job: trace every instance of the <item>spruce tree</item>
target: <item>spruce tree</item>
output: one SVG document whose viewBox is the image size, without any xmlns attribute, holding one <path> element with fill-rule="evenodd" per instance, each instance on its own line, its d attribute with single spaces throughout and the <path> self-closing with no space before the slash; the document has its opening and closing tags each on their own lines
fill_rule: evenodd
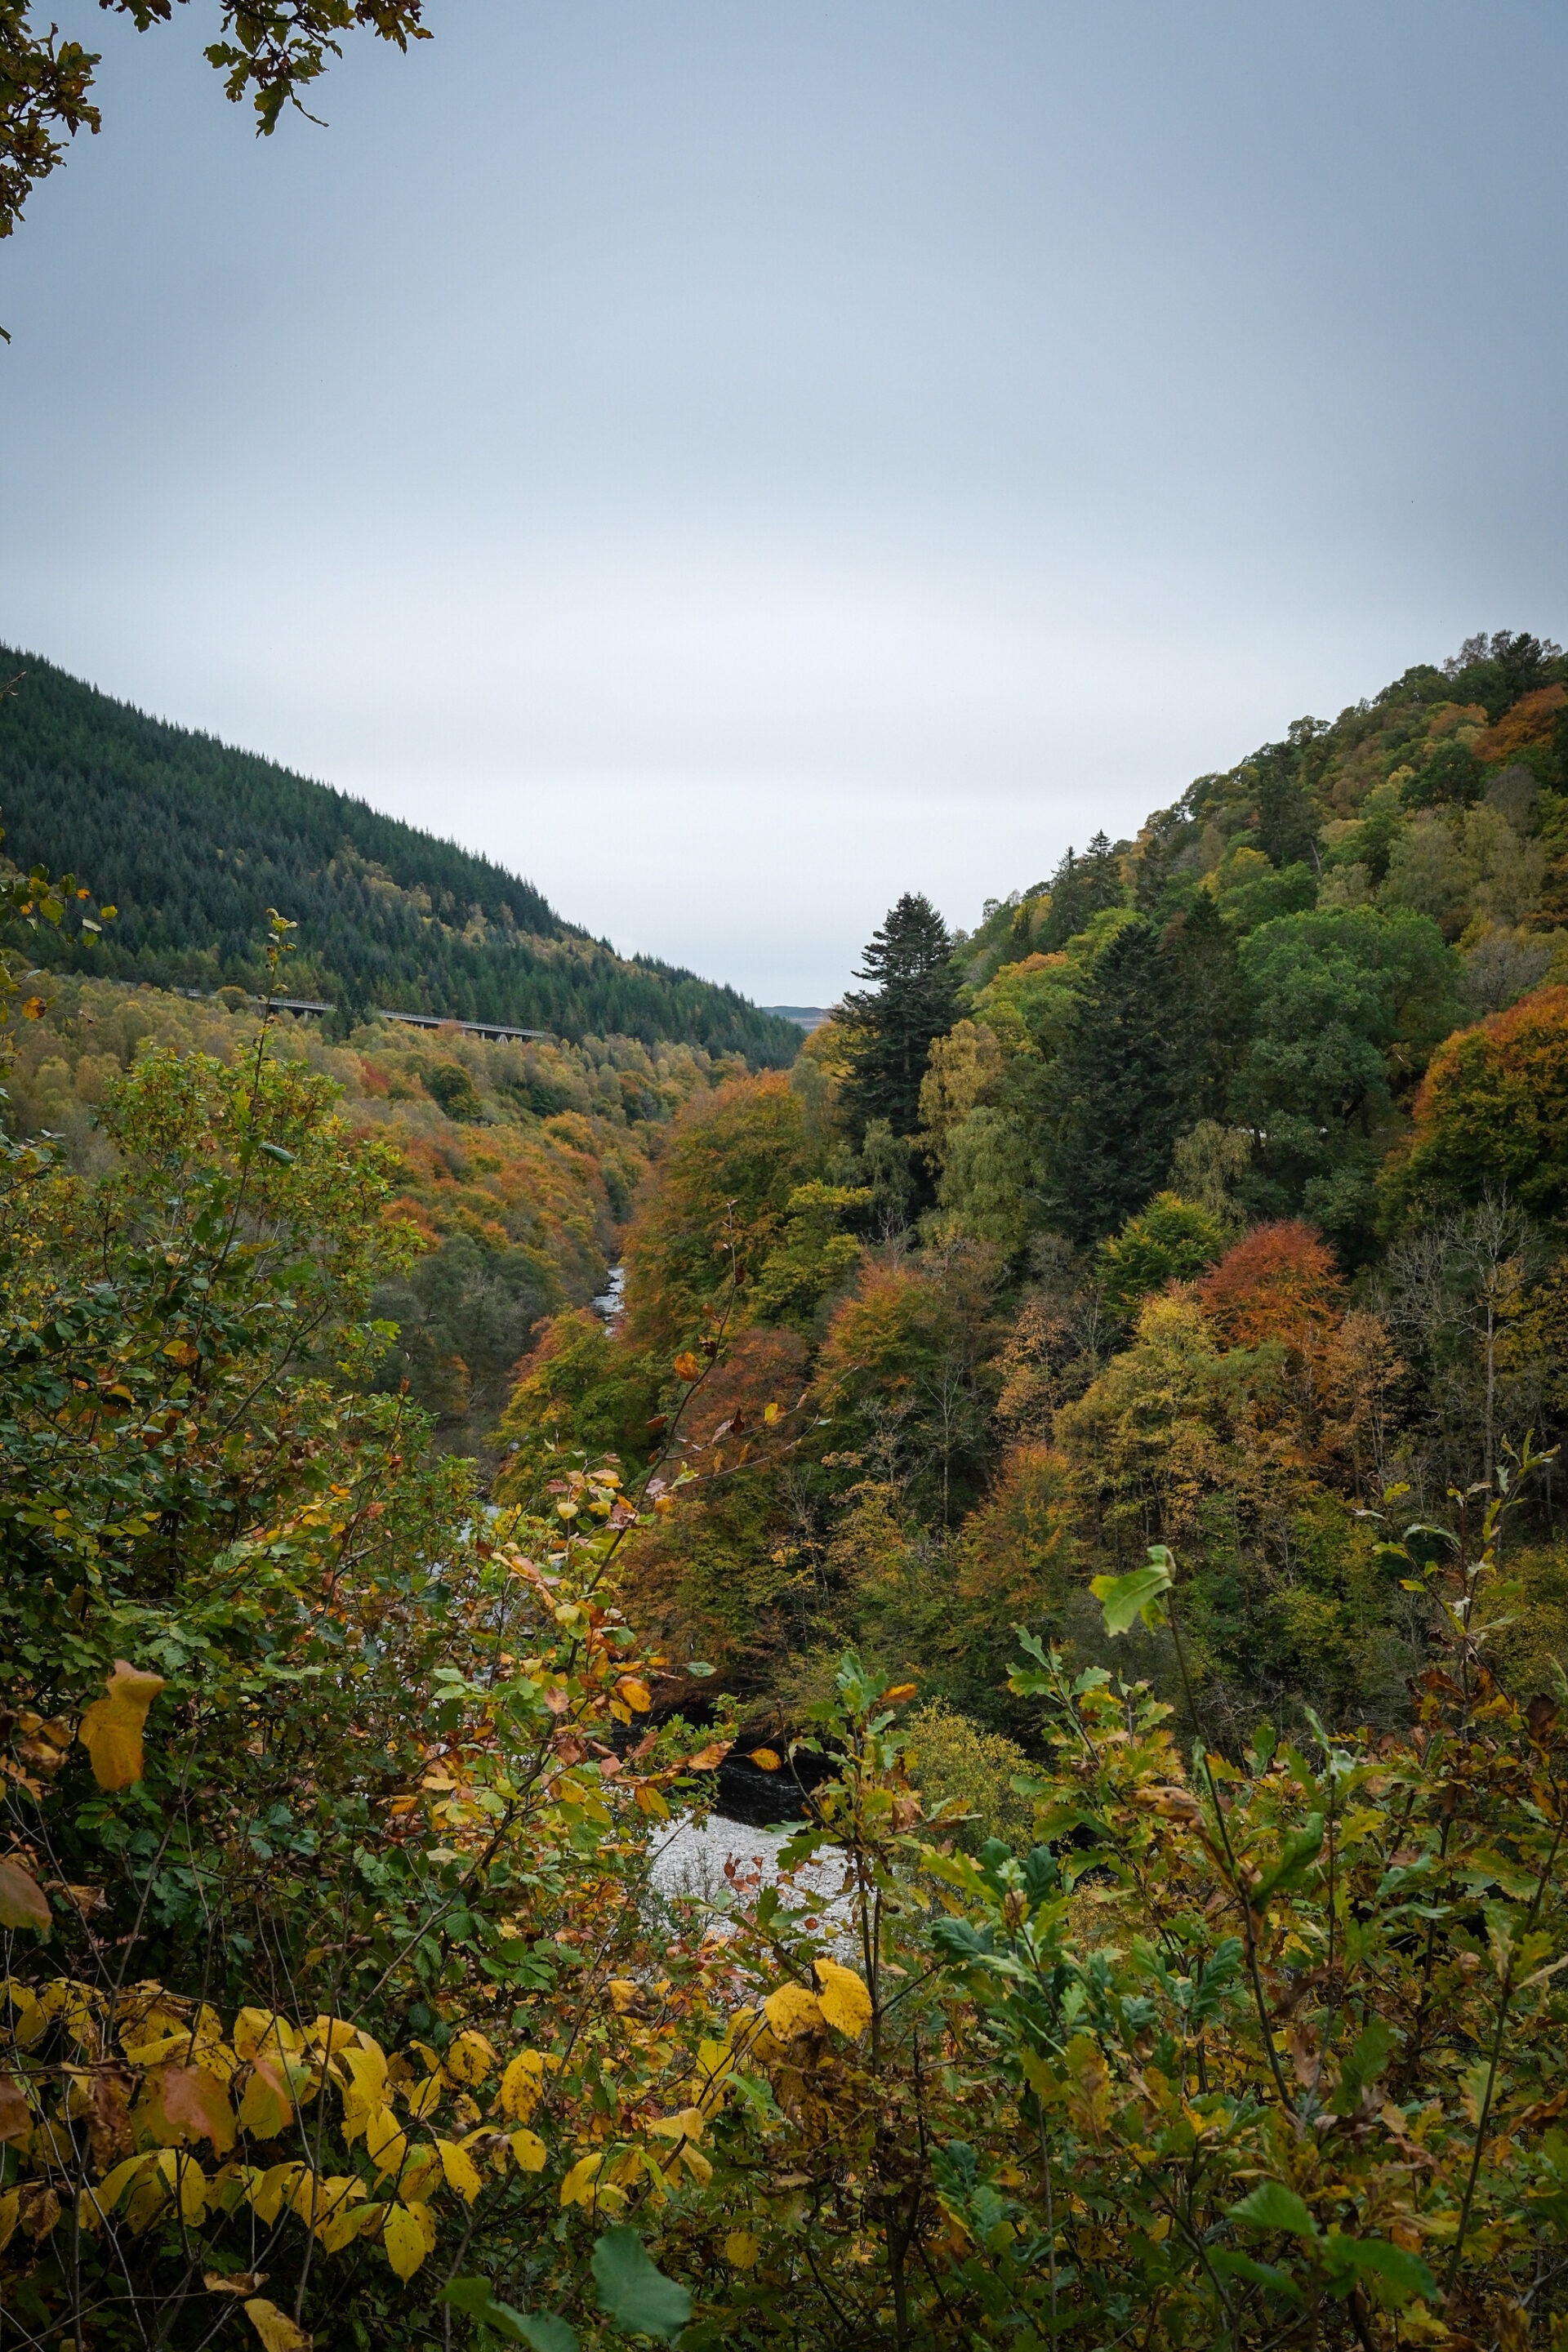
<svg viewBox="0 0 1568 2352">
<path fill-rule="evenodd" d="M 958 1013 L 958 978 L 951 960 L 952 941 L 941 917 L 923 895 L 905 893 L 867 947 L 858 977 L 878 983 L 874 990 L 847 992 L 843 1001 L 845 1021 L 854 1036 L 855 1063 L 845 1090 L 846 1104 L 858 1141 L 873 1120 L 886 1119 L 893 1136 L 911 1136 L 920 1125 L 919 1097 L 931 1041 L 950 1031 Z"/>
<path fill-rule="evenodd" d="M 1126 844 L 1112 844 L 1102 830 L 1094 835 L 1081 857 L 1069 846 L 1051 880 L 1051 905 L 1040 932 L 1038 943 L 1041 951 L 1053 952 L 1087 927 L 1093 916 L 1104 908 L 1124 903 L 1125 893 L 1121 865 Z"/>
<path fill-rule="evenodd" d="M 1163 951 L 1161 932 L 1142 917 L 1122 929 L 1103 951 L 1065 1041 L 1057 1068 L 1054 1117 L 1046 1141 L 1047 1192 L 1053 1221 L 1080 1244 L 1092 1243 L 1117 1230 L 1159 1187 L 1166 1176 L 1184 1108 L 1184 1041 L 1175 960 Z"/>
</svg>

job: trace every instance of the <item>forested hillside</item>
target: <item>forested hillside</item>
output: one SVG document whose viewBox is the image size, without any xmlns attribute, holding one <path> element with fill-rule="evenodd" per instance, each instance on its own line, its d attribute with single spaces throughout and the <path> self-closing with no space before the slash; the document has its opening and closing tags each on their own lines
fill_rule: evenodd
<svg viewBox="0 0 1568 2352">
<path fill-rule="evenodd" d="M 1424 1645 L 1420 1612 L 1380 1568 L 1371 1509 L 1392 1483 L 1434 1519 L 1525 1439 L 1558 1433 L 1568 1328 L 1568 660 L 1552 646 L 1505 633 L 1406 677 L 1329 725 L 1307 719 L 1230 772 L 1204 776 L 1131 841 L 1091 840 L 1044 882 L 993 902 L 978 932 L 952 937 L 923 899 L 902 900 L 868 951 L 865 986 L 808 1039 L 794 1072 L 728 1086 L 688 1108 L 628 1238 L 626 1312 L 616 1336 L 571 1316 L 545 1327 L 505 1424 L 517 1448 L 502 1493 L 541 1495 L 537 1432 L 637 1456 L 669 1404 L 670 1357 L 722 1324 L 723 1348 L 685 1425 L 686 1497 L 631 1549 L 639 1612 L 787 1723 L 821 1693 L 844 1642 L 993 1734 L 1019 1728 L 1003 1684 L 1016 1622 L 1052 1625 L 1100 1654 L 1088 1585 L 1162 1540 L 1182 1547 L 1194 1583 L 1194 1665 L 1215 1720 L 1403 1718 Z M 1526 1588 L 1507 1641 L 1536 1664 L 1568 1633 L 1568 1574 L 1548 1477 L 1530 1516 Z M 1175 1661 L 1152 1648 L 1146 1665 L 1173 1700 Z"/>
<path fill-rule="evenodd" d="M 296 990 L 339 1003 L 352 1020 L 378 1006 L 537 1028 L 568 1038 L 616 1034 L 744 1054 L 754 1066 L 788 1064 L 797 1041 L 793 1028 L 724 988 L 645 958 L 624 959 L 557 916 L 539 891 L 490 863 L 255 755 L 142 715 L 34 656 L 0 646 L 0 812 L 6 854 L 20 865 L 110 877 L 117 918 L 103 946 L 89 946 L 69 922 L 40 945 L 56 968 L 106 971 L 167 988 L 255 987 L 268 906 L 284 909 L 299 926 L 302 947 L 290 977 Z"/>
<path fill-rule="evenodd" d="M 416 1402 L 434 1415 L 439 1445 L 484 1456 L 513 1374 L 542 1318 L 602 1293 L 630 1211 L 671 1118 L 695 1094 L 745 1074 L 742 1056 L 715 1060 L 700 1047 L 618 1038 L 507 1044 L 446 1029 L 425 1032 L 393 1024 L 363 1023 L 336 1042 L 313 1020 L 281 1016 L 270 1025 L 271 1052 L 334 1083 L 345 1118 L 395 1147 L 398 1168 L 392 1215 L 411 1220 L 425 1244 L 407 1269 L 374 1294 L 375 1313 L 396 1321 L 397 1339 L 377 1370 L 384 1388 L 407 1381 Z M 263 1024 L 256 1009 L 67 974 L 52 983 L 47 1011 L 21 1027 L 7 1076 L 7 1122 L 16 1131 L 49 1134 L 75 1168 L 100 1172 L 111 1163 L 99 1124 L 103 1099 L 141 1055 L 202 1053 L 232 1068 L 253 1052 Z"/>
<path fill-rule="evenodd" d="M 1568 1573 L 1555 1447 L 1568 1412 L 1568 997 L 1562 656 L 1505 636 L 1197 785 L 1132 843 L 1094 841 L 963 939 L 912 894 L 889 912 L 852 992 L 784 1072 L 613 1038 L 538 1050 L 363 1024 L 347 1035 L 73 975 L 15 1036 L 0 1184 L 0 2333 L 35 2347 L 616 2352 L 653 2342 L 691 2352 L 1560 2352 L 1568 2336 Z M 769 1870 L 737 1823 L 711 1872 L 669 1865 L 736 1763 L 797 1820 Z M 65 896 L 0 870 L 12 992 Z M 613 1242 L 625 1249 L 625 1310 L 584 1305 Z M 470 1441 L 510 1384 L 495 1450 L 476 1463 L 441 1441 Z"/>
</svg>

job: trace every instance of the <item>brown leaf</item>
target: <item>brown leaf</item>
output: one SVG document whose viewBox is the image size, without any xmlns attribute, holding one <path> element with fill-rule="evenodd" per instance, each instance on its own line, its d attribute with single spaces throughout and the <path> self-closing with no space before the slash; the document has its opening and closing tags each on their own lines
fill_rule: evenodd
<svg viewBox="0 0 1568 2352">
<path fill-rule="evenodd" d="M 1531 1736 L 1538 1740 L 1543 1740 L 1556 1719 L 1559 1711 L 1557 1703 L 1544 1694 L 1538 1694 L 1530 1700 L 1526 1712 L 1527 1720 Z"/>
<path fill-rule="evenodd" d="M 142 1779 L 143 1768 L 142 1733 L 148 1709 L 153 1698 L 165 1687 L 163 1676 L 139 1670 L 119 1659 L 106 1685 L 106 1696 L 85 1710 L 78 1735 L 89 1750 L 96 1780 L 102 1790 L 113 1790 L 132 1786 Z"/>
<path fill-rule="evenodd" d="M 40 2242 L 51 2232 L 58 2221 L 61 2210 L 59 2199 L 53 2189 L 35 2181 L 23 2184 L 19 2192 L 19 2219 L 21 2225 L 36 2242 Z"/>
<path fill-rule="evenodd" d="M 1195 1824 L 1203 1819 L 1200 1802 L 1190 1790 L 1177 1786 L 1151 1784 L 1133 1790 L 1133 1802 L 1164 1818 Z"/>
<path fill-rule="evenodd" d="M 25 2138 L 32 2128 L 33 2117 L 20 2085 L 10 2075 L 0 2075 L 0 2144 Z"/>
<path fill-rule="evenodd" d="M 14 1862 L 0 1862 L 0 1927 L 10 1928 L 31 1927 L 47 1936 L 53 1924 L 47 1898 L 30 1874 Z"/>
<path fill-rule="evenodd" d="M 132 2153 L 133 2143 L 129 2107 L 131 2077 L 121 2069 L 106 2069 L 93 2076 L 88 2116 L 88 2131 L 93 2160 L 101 2174 L 114 2162 Z"/>
</svg>

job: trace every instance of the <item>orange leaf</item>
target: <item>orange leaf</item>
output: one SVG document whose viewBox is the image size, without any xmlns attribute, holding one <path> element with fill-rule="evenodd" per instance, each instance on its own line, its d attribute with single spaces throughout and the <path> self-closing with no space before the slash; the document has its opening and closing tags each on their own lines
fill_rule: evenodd
<svg viewBox="0 0 1568 2352">
<path fill-rule="evenodd" d="M 21 2086 L 9 2075 L 0 2075 L 0 2144 L 25 2138 L 32 2127 L 33 2118 Z"/>
<path fill-rule="evenodd" d="M 132 1786 L 142 1779 L 143 1769 L 142 1732 L 150 1703 L 165 1686 L 163 1677 L 136 1669 L 124 1660 L 118 1660 L 106 1685 L 106 1696 L 85 1710 L 78 1735 L 89 1750 L 95 1777 L 101 1790 L 113 1790 Z"/>
<path fill-rule="evenodd" d="M 676 1375 L 682 1382 L 694 1383 L 700 1376 L 703 1369 L 700 1360 L 688 1349 L 676 1357 L 673 1367 Z"/>
<path fill-rule="evenodd" d="M 766 1772 L 777 1771 L 781 1766 L 781 1759 L 776 1751 L 769 1748 L 763 1747 L 750 1752 L 749 1759 Z"/>
<path fill-rule="evenodd" d="M 166 2145 L 208 2137 L 216 2155 L 222 2156 L 234 2146 L 236 2136 L 234 2116 L 224 2091 L 216 2078 L 199 2066 L 168 2066 L 156 2070 L 149 2079 L 150 2097 L 144 2116 L 154 2136 Z"/>
<path fill-rule="evenodd" d="M 916 1695 L 917 1685 L 912 1680 L 890 1685 L 882 1695 L 879 1704 L 904 1704 Z"/>
</svg>

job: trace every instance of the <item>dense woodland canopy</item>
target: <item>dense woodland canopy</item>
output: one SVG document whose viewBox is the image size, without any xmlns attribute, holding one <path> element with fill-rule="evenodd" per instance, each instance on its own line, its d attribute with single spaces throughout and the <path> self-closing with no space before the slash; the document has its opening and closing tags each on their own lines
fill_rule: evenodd
<svg viewBox="0 0 1568 2352">
<path fill-rule="evenodd" d="M 763 1013 L 734 992 L 647 958 L 624 958 L 558 917 L 537 889 L 490 863 L 258 757 L 141 714 L 33 656 L 0 648 L 0 683 L 17 681 L 0 700 L 0 795 L 8 852 L 19 864 L 112 876 L 117 919 L 104 943 L 85 940 L 70 921 L 42 943 L 54 966 L 147 980 L 161 988 L 256 987 L 268 907 L 287 908 L 303 942 L 289 974 L 294 991 L 335 1003 L 348 1023 L 380 1006 L 542 1029 L 573 1040 L 610 1034 L 744 1054 L 753 1066 L 787 1063 L 799 1041 L 792 1025 Z"/>
<path fill-rule="evenodd" d="M 8 1849 L 0 1848 L 3 2324 L 24 2344 L 604 2347 L 1189 2352 L 1558 2352 L 1568 2336 L 1568 1565 L 1557 1464 L 1568 1353 L 1568 660 L 1507 632 L 1194 785 L 1130 843 L 1097 838 L 962 936 L 910 895 L 870 942 L 858 991 L 783 1070 L 611 1034 L 541 1049 L 353 1025 L 344 1035 L 73 972 L 22 1010 L 0 1180 L 0 1616 Z M 653 1858 L 734 1750 L 799 1820 L 777 1865 L 674 1883 Z M 67 896 L 0 876 L 31 962 Z M 614 1250 L 626 1269 L 619 1313 L 585 1304 Z"/>
</svg>

